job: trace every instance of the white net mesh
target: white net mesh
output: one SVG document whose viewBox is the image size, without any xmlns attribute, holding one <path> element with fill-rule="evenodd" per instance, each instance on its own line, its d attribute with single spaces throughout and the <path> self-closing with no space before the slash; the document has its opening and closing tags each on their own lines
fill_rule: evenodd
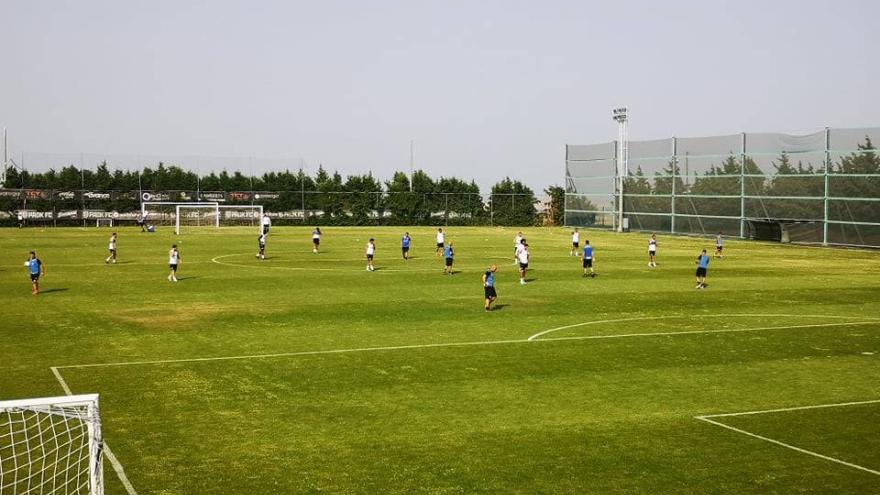
<svg viewBox="0 0 880 495">
<path fill-rule="evenodd" d="M 96 396 L 93 401 L 64 402 L 66 398 L 59 398 L 59 403 L 48 403 L 44 400 L 35 401 L 34 405 L 21 404 L 23 400 L 0 404 L 0 495 L 41 494 L 86 494 L 99 495 L 103 494 L 101 470 L 102 443 L 97 401 Z"/>
</svg>

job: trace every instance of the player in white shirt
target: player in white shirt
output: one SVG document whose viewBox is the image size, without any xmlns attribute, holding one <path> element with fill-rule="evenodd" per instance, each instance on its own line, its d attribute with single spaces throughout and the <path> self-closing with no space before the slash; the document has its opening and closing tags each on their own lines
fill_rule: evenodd
<svg viewBox="0 0 880 495">
<path fill-rule="evenodd" d="M 517 256 L 519 265 L 520 273 L 520 285 L 526 285 L 526 279 L 525 281 L 526 273 L 528 268 L 530 256 L 527 243 L 523 242 L 522 245 L 523 247 L 520 251 Z"/>
<path fill-rule="evenodd" d="M 522 242 L 524 237 L 522 231 L 519 231 L 515 237 L 514 242 L 514 251 L 513 264 L 515 265 L 518 263 L 517 256 L 521 247 Z"/>
<path fill-rule="evenodd" d="M 168 277 L 168 281 L 177 282 L 176 274 L 180 260 L 180 254 L 176 244 L 173 244 L 169 252 L 169 263 L 170 273 Z"/>
<path fill-rule="evenodd" d="M 374 271 L 373 260 L 375 252 L 375 246 L 374 239 L 370 238 L 366 246 L 366 254 L 367 264 L 366 271 Z"/>
<path fill-rule="evenodd" d="M 723 232 L 720 231 L 716 238 L 716 248 L 715 252 L 713 256 L 715 258 L 723 258 L 723 246 L 724 242 L 723 237 Z"/>
<path fill-rule="evenodd" d="M 258 238 L 258 246 L 259 250 L 256 256 L 258 259 L 265 260 L 265 250 L 266 246 L 267 234 L 261 233 Z"/>
<path fill-rule="evenodd" d="M 320 241 L 322 233 L 319 227 L 316 227 L 312 233 L 313 251 L 314 255 L 319 253 L 320 245 Z"/>
<path fill-rule="evenodd" d="M 111 235 L 109 242 L 109 256 L 105 259 L 105 263 L 110 263 L 111 261 L 115 264 L 117 261 L 117 233 L 113 232 Z"/>
<path fill-rule="evenodd" d="M 438 228 L 438 231 L 436 235 L 436 256 L 440 256 L 444 253 L 445 243 L 445 235 L 442 228 Z"/>
<path fill-rule="evenodd" d="M 270 217 L 266 214 L 265 213 L 261 220 L 262 226 L 262 230 L 263 234 L 268 234 L 271 226 L 271 221 Z"/>
<path fill-rule="evenodd" d="M 655 262 L 657 248 L 657 244 L 656 235 L 652 234 L 650 241 L 649 239 L 648 250 L 649 259 L 648 266 L 651 267 L 656 267 L 656 260 Z"/>
<path fill-rule="evenodd" d="M 570 252 L 570 256 L 580 256 L 579 245 L 580 245 L 579 238 L 579 232 L 576 227 L 572 234 L 572 246 Z"/>
</svg>

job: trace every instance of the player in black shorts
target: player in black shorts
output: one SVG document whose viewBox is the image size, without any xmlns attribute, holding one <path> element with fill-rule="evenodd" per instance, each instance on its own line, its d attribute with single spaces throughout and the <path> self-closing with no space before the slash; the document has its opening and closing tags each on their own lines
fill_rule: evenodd
<svg viewBox="0 0 880 495">
<path fill-rule="evenodd" d="M 495 278 L 494 274 L 497 269 L 496 265 L 491 265 L 487 271 L 484 274 L 482 278 L 484 289 L 484 295 L 485 301 L 484 308 L 487 312 L 491 310 L 491 304 L 497 299 L 497 295 L 495 287 Z"/>
</svg>

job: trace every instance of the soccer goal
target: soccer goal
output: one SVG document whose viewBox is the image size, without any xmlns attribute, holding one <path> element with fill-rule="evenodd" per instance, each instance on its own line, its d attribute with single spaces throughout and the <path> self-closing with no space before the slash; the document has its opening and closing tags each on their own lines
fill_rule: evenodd
<svg viewBox="0 0 880 495">
<path fill-rule="evenodd" d="M 0 401 L 0 493 L 5 495 L 56 494 L 73 495 L 85 494 L 94 495 L 104 495 L 102 465 L 103 445 L 98 394 L 80 395 L 6 401 Z"/>
<path fill-rule="evenodd" d="M 176 226 L 178 217 L 177 206 L 181 205 L 194 206 L 205 206 L 214 208 L 215 212 L 219 204 L 216 202 L 170 202 L 156 201 L 152 202 L 146 201 L 141 203 L 141 215 L 147 225 Z"/>
<path fill-rule="evenodd" d="M 224 226 L 259 226 L 263 215 L 263 207 L 259 205 L 218 205 L 178 204 L 176 208 L 175 221 L 175 233 L 179 235 L 189 227 L 211 227 L 218 228 Z"/>
<path fill-rule="evenodd" d="M 96 219 L 96 227 L 113 227 L 114 223 L 113 218 L 100 218 Z"/>
</svg>

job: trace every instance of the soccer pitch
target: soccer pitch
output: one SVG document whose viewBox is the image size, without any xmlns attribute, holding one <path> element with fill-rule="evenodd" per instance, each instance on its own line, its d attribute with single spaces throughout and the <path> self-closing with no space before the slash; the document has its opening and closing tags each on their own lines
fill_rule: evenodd
<svg viewBox="0 0 880 495">
<path fill-rule="evenodd" d="M 571 256 L 568 229 L 523 228 L 532 254 L 528 284 L 521 287 L 512 258 L 516 228 L 447 228 L 456 250 L 455 274 L 444 277 L 442 260 L 435 256 L 434 227 L 325 228 L 320 255 L 311 253 L 311 228 L 273 227 L 265 261 L 257 260 L 257 228 L 201 229 L 175 237 L 167 227 L 151 235 L 129 228 L 119 229 L 119 264 L 104 264 L 110 229 L 0 230 L 0 289 L 5 301 L 0 333 L 0 399 L 62 395 L 62 379 L 73 393 L 100 393 L 105 439 L 137 494 L 401 493 L 876 493 L 880 484 L 880 252 L 816 248 L 727 240 L 724 258 L 710 261 L 707 290 L 694 290 L 694 260 L 701 249 L 714 250 L 711 239 L 659 236 L 658 268 L 647 267 L 647 234 L 581 231 L 595 248 L 597 278 L 582 278 L 580 260 Z M 40 296 L 32 297 L 24 259 L 34 249 L 46 268 Z M 484 312 L 481 273 L 497 263 L 497 310 Z M 175 241 L 181 249 L 180 283 L 168 282 L 167 251 Z M 106 493 L 128 493 L 109 461 L 105 460 Z M 376 237 L 376 272 L 365 271 L 364 248 L 369 237 Z M 400 258 L 400 238 L 407 229 L 413 238 L 410 261 Z"/>
</svg>

